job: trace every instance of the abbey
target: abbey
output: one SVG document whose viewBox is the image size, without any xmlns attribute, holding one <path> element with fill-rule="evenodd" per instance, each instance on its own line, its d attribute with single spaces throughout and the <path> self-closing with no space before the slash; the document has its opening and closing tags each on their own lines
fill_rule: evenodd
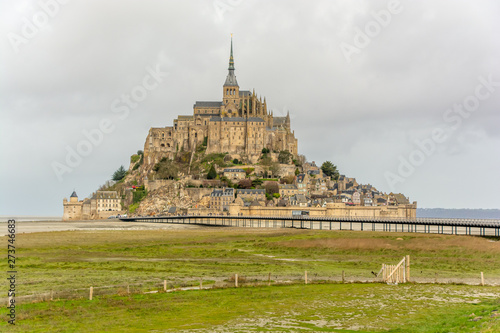
<svg viewBox="0 0 500 333">
<path fill-rule="evenodd" d="M 233 43 L 231 38 L 231 46 L 228 73 L 222 89 L 222 101 L 196 101 L 193 107 L 193 115 L 180 115 L 174 121 L 173 126 L 150 129 L 144 146 L 144 162 L 150 165 L 155 163 L 164 157 L 173 158 L 178 151 L 194 151 L 200 144 L 206 144 L 206 153 L 222 153 L 237 154 L 251 162 L 256 162 L 264 148 L 274 151 L 287 151 L 296 157 L 297 153 L 297 140 L 294 133 L 291 129 L 289 113 L 284 117 L 274 117 L 272 112 L 267 109 L 266 99 L 258 98 L 254 91 L 240 90 L 234 71 Z"/>
</svg>

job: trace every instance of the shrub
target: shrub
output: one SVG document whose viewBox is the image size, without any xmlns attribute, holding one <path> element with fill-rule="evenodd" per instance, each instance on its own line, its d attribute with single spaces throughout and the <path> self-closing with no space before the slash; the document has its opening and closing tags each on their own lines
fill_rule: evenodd
<svg viewBox="0 0 500 333">
<path fill-rule="evenodd" d="M 281 150 L 278 156 L 278 162 L 282 164 L 287 164 L 289 163 L 291 158 L 292 158 L 292 154 L 288 151 L 284 150 L 282 152 Z"/>
<path fill-rule="evenodd" d="M 252 181 L 249 179 L 241 179 L 238 184 L 238 188 L 245 189 L 250 189 L 252 186 Z"/>
<path fill-rule="evenodd" d="M 172 161 L 166 158 L 162 158 L 159 163 L 156 164 L 153 169 L 157 174 L 157 178 L 162 179 L 175 179 L 178 175 L 178 168 L 176 164 Z"/>
<path fill-rule="evenodd" d="M 242 169 L 245 170 L 247 176 L 251 174 L 255 169 L 256 168 L 246 168 Z"/>
<path fill-rule="evenodd" d="M 134 213 L 137 208 L 139 207 L 139 203 L 135 203 L 135 204 L 130 205 L 128 209 L 130 213 Z"/>
<path fill-rule="evenodd" d="M 213 164 L 212 164 L 209 171 L 208 171 L 207 175 L 207 179 L 215 179 L 217 177 L 217 173 Z"/>
<path fill-rule="evenodd" d="M 271 195 L 275 194 L 279 194 L 279 187 L 277 182 L 269 182 L 271 183 L 267 183 L 265 187 L 267 193 Z"/>
<path fill-rule="evenodd" d="M 141 158 L 141 156 L 136 154 L 135 154 L 131 156 L 131 163 L 135 163 L 139 161 Z"/>
</svg>

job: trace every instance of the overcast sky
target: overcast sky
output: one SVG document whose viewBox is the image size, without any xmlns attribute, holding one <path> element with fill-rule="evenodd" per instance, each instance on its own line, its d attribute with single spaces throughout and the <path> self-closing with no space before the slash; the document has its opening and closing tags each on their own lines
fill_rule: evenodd
<svg viewBox="0 0 500 333">
<path fill-rule="evenodd" d="M 128 167 L 130 155 L 143 148 L 149 127 L 171 126 L 176 115 L 190 115 L 195 100 L 220 100 L 228 66 L 230 34 L 234 34 L 235 71 L 241 90 L 252 90 L 264 97 L 276 116 L 290 114 L 301 154 L 318 163 L 329 160 L 338 166 L 341 173 L 386 192 L 402 192 L 421 207 L 468 208 L 500 208 L 500 38 L 500 3 L 496 1 L 292 1 L 222 0 L 212 1 L 41 0 L 39 1 L 0 1 L 1 49 L 0 57 L 1 169 L 0 215 L 62 215 L 62 199 L 75 190 L 82 200 L 107 180 L 120 165 Z M 69 151 L 80 151 L 80 158 L 68 158 Z"/>
</svg>

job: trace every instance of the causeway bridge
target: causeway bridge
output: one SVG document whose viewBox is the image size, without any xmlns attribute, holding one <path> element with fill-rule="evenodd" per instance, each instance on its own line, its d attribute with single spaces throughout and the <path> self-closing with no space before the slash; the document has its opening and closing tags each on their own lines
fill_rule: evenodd
<svg viewBox="0 0 500 333">
<path fill-rule="evenodd" d="M 324 230 L 349 230 L 395 232 L 409 232 L 466 235 L 500 237 L 500 220 L 486 219 L 454 219 L 432 218 L 414 218 L 410 219 L 400 218 L 350 217 L 314 217 L 305 215 L 291 216 L 207 216 L 180 215 L 182 216 L 155 216 L 118 218 L 126 222 L 139 222 L 185 224 L 209 226 L 234 227 L 277 228 L 290 228 Z"/>
</svg>

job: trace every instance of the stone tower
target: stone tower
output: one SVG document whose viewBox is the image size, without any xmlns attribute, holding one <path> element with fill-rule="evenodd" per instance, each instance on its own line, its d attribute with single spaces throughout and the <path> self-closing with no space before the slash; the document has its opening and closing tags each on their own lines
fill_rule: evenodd
<svg viewBox="0 0 500 333">
<path fill-rule="evenodd" d="M 231 45 L 229 62 L 228 73 L 226 80 L 223 86 L 223 103 L 225 111 L 222 116 L 233 117 L 238 116 L 239 104 L 239 88 L 234 71 L 233 45 L 232 36 L 231 37 Z"/>
<path fill-rule="evenodd" d="M 71 194 L 69 202 L 65 197 L 63 200 L 63 219 L 64 221 L 69 220 L 77 220 L 82 219 L 82 212 L 83 202 L 78 200 L 78 197 L 75 190 L 72 194 Z"/>
</svg>

